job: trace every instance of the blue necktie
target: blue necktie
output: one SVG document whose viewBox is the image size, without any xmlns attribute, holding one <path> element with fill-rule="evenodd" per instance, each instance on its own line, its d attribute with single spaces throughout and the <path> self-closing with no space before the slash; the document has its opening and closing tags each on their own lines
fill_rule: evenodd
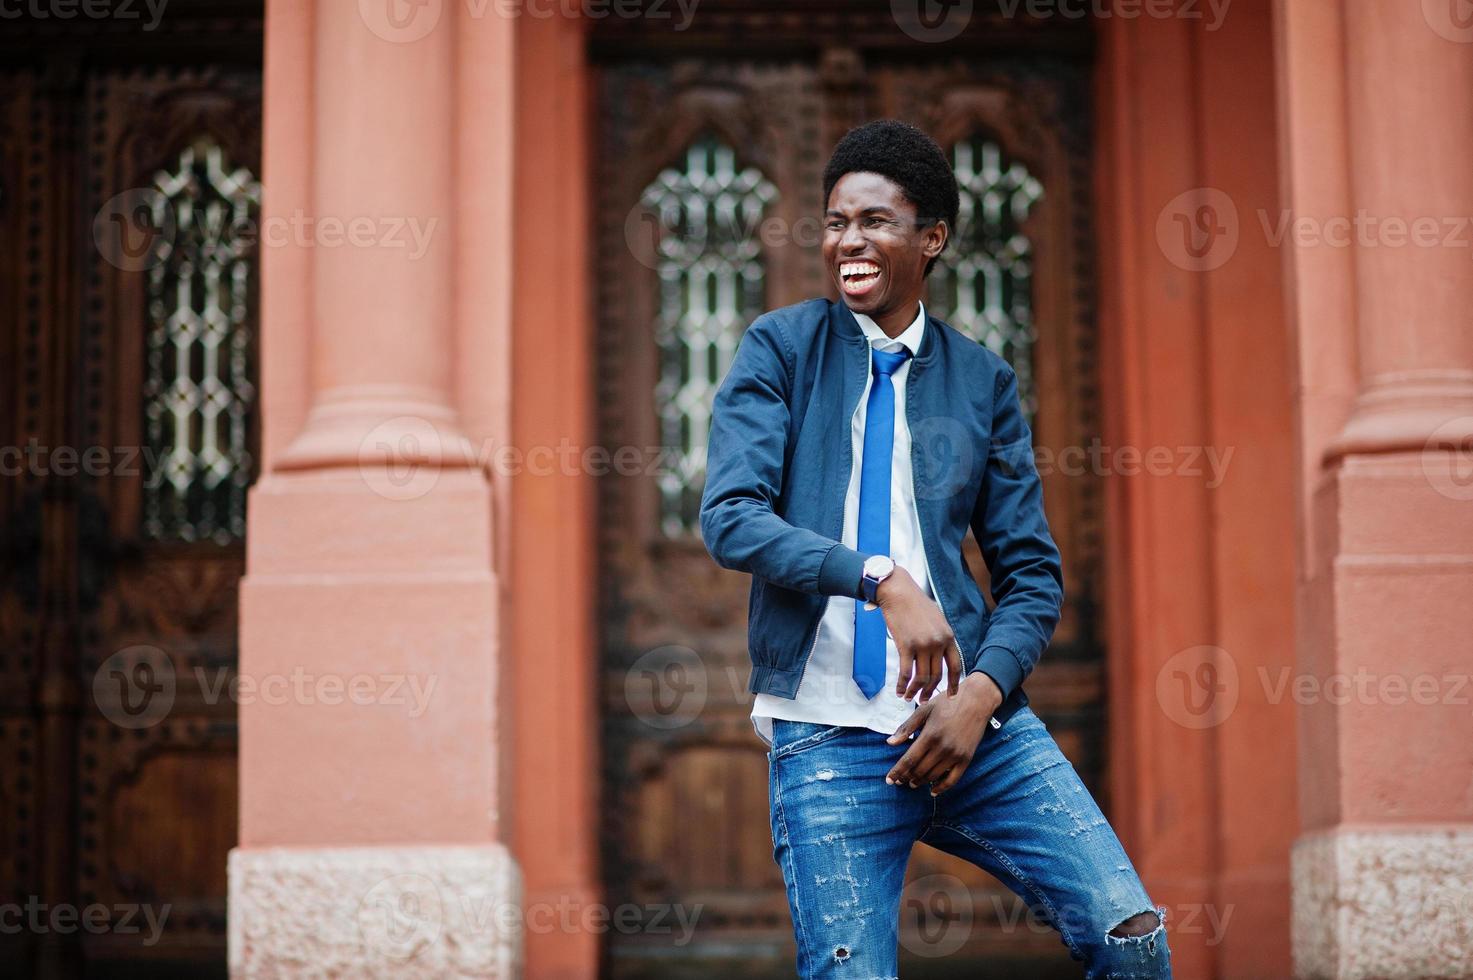
<svg viewBox="0 0 1473 980">
<path fill-rule="evenodd" d="M 911 354 L 904 347 L 892 353 L 872 348 L 873 383 L 868 396 L 862 454 L 857 539 L 857 549 L 863 553 L 889 555 L 892 467 L 895 409 L 895 393 L 891 376 Z M 855 603 L 855 643 L 852 677 L 867 698 L 873 698 L 883 685 L 886 671 L 886 627 L 881 609 L 865 610 L 863 599 Z"/>
</svg>

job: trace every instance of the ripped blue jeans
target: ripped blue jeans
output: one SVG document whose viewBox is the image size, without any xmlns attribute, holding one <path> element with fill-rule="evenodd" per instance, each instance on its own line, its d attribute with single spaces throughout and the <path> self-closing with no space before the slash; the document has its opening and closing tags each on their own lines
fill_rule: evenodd
<svg viewBox="0 0 1473 980">
<path fill-rule="evenodd" d="M 961 780 L 951 790 L 932 798 L 928 787 L 887 786 L 884 777 L 910 744 L 888 745 L 883 734 L 867 729 L 774 719 L 769 764 L 769 794 L 775 858 L 784 876 L 797 945 L 797 973 L 804 978 L 844 977 L 859 980 L 897 977 L 902 888 L 912 845 L 918 840 L 984 868 L 1014 891 L 1035 915 L 1052 925 L 1090 978 L 1170 978 L 1164 908 L 1154 907 L 1111 826 L 1040 719 L 1025 705 L 998 730 L 988 729 Z M 1110 931 L 1140 912 L 1156 912 L 1156 929 L 1142 936 L 1113 936 Z"/>
</svg>

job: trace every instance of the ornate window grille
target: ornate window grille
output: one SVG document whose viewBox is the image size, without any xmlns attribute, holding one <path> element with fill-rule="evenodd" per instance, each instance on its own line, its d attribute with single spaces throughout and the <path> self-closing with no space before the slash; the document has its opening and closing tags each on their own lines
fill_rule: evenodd
<svg viewBox="0 0 1473 980">
<path fill-rule="evenodd" d="M 664 169 L 643 192 L 640 206 L 658 221 L 659 233 L 653 257 L 660 286 L 655 333 L 661 364 L 655 394 L 665 464 L 659 468 L 660 513 L 663 532 L 674 537 L 695 533 L 705 470 L 711 405 L 717 387 L 726 374 L 745 326 L 763 310 L 765 277 L 758 233 L 763 210 L 778 195 L 775 187 L 755 168 L 738 166 L 734 150 L 707 135 L 688 147 L 682 164 Z"/>
<path fill-rule="evenodd" d="M 162 230 L 147 276 L 147 329 L 143 393 L 144 438 L 158 467 L 144 483 L 143 534 L 150 539 L 227 542 L 244 537 L 246 490 L 253 472 L 249 436 L 255 392 L 251 337 L 255 283 L 255 240 L 261 193 L 260 184 L 248 169 L 230 166 L 219 146 L 203 139 L 184 149 L 171 169 L 156 173 L 152 203 L 154 228 Z"/>
<path fill-rule="evenodd" d="M 953 149 L 953 164 L 960 190 L 960 209 L 952 243 L 932 271 L 930 291 L 935 314 L 1006 359 L 1017 372 L 1020 401 L 1030 424 L 1037 408 L 1032 375 L 1032 350 L 1035 339 L 1032 296 L 1032 244 L 1021 229 L 1035 203 L 1043 197 L 1043 187 L 1020 162 L 1010 159 L 996 142 L 980 134 L 958 142 Z"/>
</svg>

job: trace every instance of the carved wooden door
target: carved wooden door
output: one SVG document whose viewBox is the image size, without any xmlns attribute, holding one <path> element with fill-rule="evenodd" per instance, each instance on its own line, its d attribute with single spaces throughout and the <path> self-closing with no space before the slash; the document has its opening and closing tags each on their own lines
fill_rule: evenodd
<svg viewBox="0 0 1473 980">
<path fill-rule="evenodd" d="M 21 907 L 24 927 L 0 929 L 0 974 L 19 976 L 225 976 L 226 855 L 237 839 L 236 592 L 244 561 L 245 490 L 255 471 L 255 344 L 260 136 L 259 17 L 192 18 L 188 4 L 159 35 L 119 35 L 118 26 L 81 21 L 60 40 L 41 23 L 27 46 L 12 34 L 12 71 L 0 78 L 0 359 L 5 477 L 0 486 L 5 556 L 0 583 L 0 901 Z M 213 63 L 226 36 L 232 53 Z"/>
<path fill-rule="evenodd" d="M 791 976 L 792 934 L 781 874 L 771 855 L 765 750 L 750 725 L 745 625 L 748 578 L 716 568 L 700 541 L 697 513 L 711 400 L 746 325 L 764 310 L 832 292 L 820 257 L 821 170 L 837 137 L 866 119 L 892 115 L 921 125 L 950 153 L 962 185 L 963 215 L 929 289 L 929 309 L 1013 362 L 1038 444 L 1051 526 L 1064 556 L 1068 594 L 1063 622 L 1027 688 L 1036 708 L 1097 795 L 1104 789 L 1103 663 L 1096 600 L 1100 593 L 1099 473 L 1052 464 L 1061 449 L 1090 446 L 1098 427 L 1090 251 L 1088 34 L 1018 34 L 1018 25 L 978 23 L 950 46 L 918 45 L 896 29 L 886 4 L 813 5 L 799 23 L 773 15 L 769 5 L 725 3 L 682 33 L 614 22 L 594 34 L 597 93 L 597 304 L 602 442 L 645 464 L 616 469 L 601 481 L 604 666 L 604 863 L 611 904 L 641 908 L 627 929 L 609 929 L 613 976 Z M 920 845 L 912 857 L 902 915 L 902 976 L 1073 974 L 1061 942 L 1000 885 L 972 866 Z M 967 556 L 984 585 L 987 571 L 969 535 Z"/>
</svg>

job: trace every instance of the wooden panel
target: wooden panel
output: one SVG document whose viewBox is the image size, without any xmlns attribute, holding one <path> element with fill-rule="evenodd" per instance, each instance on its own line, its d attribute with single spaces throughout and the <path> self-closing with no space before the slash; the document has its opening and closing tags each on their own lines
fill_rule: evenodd
<svg viewBox="0 0 1473 980">
<path fill-rule="evenodd" d="M 151 187 L 156 172 L 198 135 L 211 135 L 241 164 L 256 170 L 260 156 L 259 5 L 228 0 L 211 8 L 186 0 L 152 30 L 95 20 L 24 19 L 8 26 L 0 45 L 9 70 L 0 77 L 0 393 L 0 446 L 35 449 L 0 485 L 0 816 L 0 892 L 69 915 L 91 907 L 105 913 L 100 927 L 0 930 L 0 976 L 208 976 L 225 974 L 225 854 L 235 840 L 237 735 L 228 685 L 235 673 L 236 584 L 243 567 L 242 546 L 150 542 L 140 535 L 141 487 L 152 475 L 141 451 L 145 308 L 144 272 L 97 232 L 133 217 L 116 195 Z"/>
<path fill-rule="evenodd" d="M 168 904 L 162 937 L 151 946 L 111 933 L 82 938 L 85 957 L 178 958 L 182 955 L 222 958 L 225 932 L 224 860 L 235 839 L 236 707 L 229 694 L 235 676 L 237 583 L 245 568 L 242 543 L 152 541 L 141 533 L 143 481 L 159 476 L 145 466 L 84 482 L 78 499 L 84 529 L 79 549 L 79 603 L 85 611 L 80 645 L 83 682 L 102 676 L 82 717 L 78 880 L 81 902 Z M 95 73 L 86 85 L 88 211 L 106 215 L 120 196 L 153 186 L 155 173 L 173 166 L 182 150 L 203 138 L 220 145 L 230 165 L 259 171 L 260 85 L 258 73 L 208 68 Z M 146 265 L 117 261 L 106 246 L 88 277 L 80 347 L 80 444 L 129 447 L 145 445 L 142 411 L 146 320 Z M 143 673 L 128 659 L 141 649 L 152 673 Z"/>
</svg>

